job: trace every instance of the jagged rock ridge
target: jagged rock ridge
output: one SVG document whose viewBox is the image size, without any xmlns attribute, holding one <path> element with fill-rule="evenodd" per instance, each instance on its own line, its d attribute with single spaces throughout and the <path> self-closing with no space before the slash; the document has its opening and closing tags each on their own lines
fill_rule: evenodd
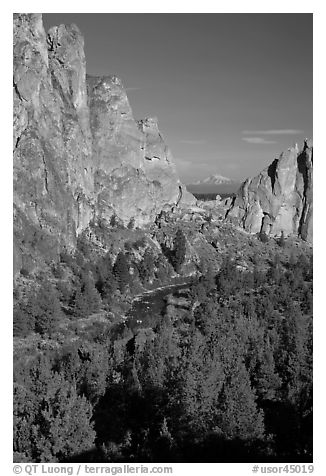
<svg viewBox="0 0 326 476">
<path fill-rule="evenodd" d="M 306 139 L 302 151 L 297 146 L 290 148 L 259 174 L 255 177 L 247 179 L 242 185 L 236 195 L 227 214 L 227 218 L 232 218 L 249 232 L 254 233 L 263 232 L 270 236 L 289 235 L 296 235 L 311 243 L 313 238 L 313 174 L 313 150 L 312 143 Z"/>
<path fill-rule="evenodd" d="M 154 220 L 156 215 L 165 207 L 169 208 L 183 201 L 193 202 L 194 198 L 188 193 L 178 179 L 171 154 L 159 132 L 156 119 L 149 119 L 138 122 L 134 120 L 125 90 L 117 77 L 86 78 L 86 66 L 83 37 L 76 25 L 52 27 L 46 36 L 43 26 L 41 14 L 14 14 L 14 230 L 15 270 L 34 261 L 37 255 L 51 259 L 64 246 L 73 248 L 78 234 L 89 225 L 92 220 L 109 220 L 114 213 L 126 224 L 132 219 L 140 226 Z"/>
</svg>

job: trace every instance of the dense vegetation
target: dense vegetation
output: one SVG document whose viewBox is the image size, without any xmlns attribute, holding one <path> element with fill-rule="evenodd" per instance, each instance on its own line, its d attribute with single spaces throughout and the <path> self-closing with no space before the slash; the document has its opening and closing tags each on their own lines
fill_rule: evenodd
<svg viewBox="0 0 326 476">
<path fill-rule="evenodd" d="M 168 281 L 173 269 L 180 273 L 186 254 L 185 235 L 179 230 L 175 235 L 168 261 L 163 255 L 157 256 L 148 247 L 137 262 L 134 252 L 145 246 L 144 239 L 130 244 L 112 260 L 109 252 L 95 260 L 86 243 L 79 243 L 77 255 L 62 254 L 60 263 L 53 266 L 51 278 L 39 276 L 37 284 L 26 296 L 16 296 L 14 315 L 14 333 L 19 343 L 14 364 L 14 449 L 16 461 L 132 461 L 312 461 L 312 261 L 303 255 L 285 260 L 277 253 L 265 268 L 255 259 L 250 270 L 242 270 L 230 256 L 225 256 L 217 274 L 209 270 L 185 291 L 186 307 L 170 306 L 148 326 L 131 330 L 126 320 L 113 318 L 117 305 L 121 316 L 124 304 L 128 307 L 128 298 L 152 283 Z M 33 353 L 23 343 L 36 338 Z M 91 322 L 91 316 L 106 318 Z M 285 245 L 280 239 L 279 250 Z"/>
</svg>

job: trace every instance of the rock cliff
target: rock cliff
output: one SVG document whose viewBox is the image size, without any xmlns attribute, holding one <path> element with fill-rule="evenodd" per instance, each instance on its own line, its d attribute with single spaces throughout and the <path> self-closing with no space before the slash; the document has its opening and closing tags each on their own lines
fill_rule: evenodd
<svg viewBox="0 0 326 476">
<path fill-rule="evenodd" d="M 312 143 L 306 140 L 301 151 L 297 146 L 290 148 L 276 159 L 264 170 L 254 178 L 248 178 L 242 185 L 233 200 L 227 216 L 245 228 L 248 232 L 253 233 L 263 232 L 270 236 L 289 235 L 296 235 L 311 243 L 313 236 L 312 220 L 313 212 L 313 195 L 312 191 L 313 181 L 312 171 L 313 167 L 313 152 Z"/>
<path fill-rule="evenodd" d="M 157 214 L 165 207 L 171 208 L 171 205 L 176 205 L 180 199 L 194 201 L 193 197 L 188 193 L 178 179 L 172 156 L 159 131 L 156 118 L 150 118 L 137 122 L 133 117 L 126 93 L 119 78 L 115 76 L 100 77 L 87 77 L 91 132 L 93 139 L 93 159 L 95 166 L 94 183 L 95 187 L 97 215 L 107 221 L 114 212 L 126 225 L 132 218 L 139 226 L 154 220 Z"/>
<path fill-rule="evenodd" d="M 154 220 L 156 215 L 164 208 L 170 208 L 181 202 L 194 202 L 194 198 L 185 189 L 178 179 L 171 154 L 160 133 L 155 118 L 137 122 L 133 117 L 126 93 L 120 80 L 115 76 L 97 78 L 87 77 L 83 38 L 77 26 L 55 26 L 46 34 L 43 27 L 41 14 L 14 14 L 14 67 L 13 78 L 14 112 L 14 230 L 15 270 L 32 267 L 38 257 L 52 260 L 63 246 L 73 249 L 78 234 L 94 220 L 108 220 L 114 214 L 126 225 L 133 219 L 136 225 L 141 226 Z"/>
</svg>

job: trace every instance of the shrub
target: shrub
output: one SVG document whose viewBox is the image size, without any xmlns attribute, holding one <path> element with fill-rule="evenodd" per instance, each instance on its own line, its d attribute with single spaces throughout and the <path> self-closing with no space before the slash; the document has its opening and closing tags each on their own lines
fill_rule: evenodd
<svg viewBox="0 0 326 476">
<path fill-rule="evenodd" d="M 258 235 L 259 240 L 263 243 L 267 243 L 269 240 L 269 238 L 265 232 L 260 232 Z"/>
<path fill-rule="evenodd" d="M 135 221 L 134 217 L 132 217 L 129 222 L 127 227 L 129 230 L 133 230 L 135 226 Z"/>
</svg>

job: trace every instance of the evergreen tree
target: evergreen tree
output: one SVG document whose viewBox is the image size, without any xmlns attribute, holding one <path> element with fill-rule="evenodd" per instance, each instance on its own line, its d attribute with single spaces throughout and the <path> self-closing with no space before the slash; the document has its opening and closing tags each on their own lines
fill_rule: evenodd
<svg viewBox="0 0 326 476">
<path fill-rule="evenodd" d="M 73 315 L 79 318 L 83 318 L 86 317 L 89 313 L 86 296 L 84 295 L 83 291 L 82 286 L 79 286 L 76 292 L 74 297 L 73 308 Z"/>
<path fill-rule="evenodd" d="M 103 291 L 103 287 L 106 280 L 113 275 L 113 267 L 110 254 L 109 251 L 108 253 L 98 261 L 93 272 L 93 274 L 95 277 L 95 284 L 96 288 L 101 295 L 102 295 Z"/>
<path fill-rule="evenodd" d="M 135 219 L 136 218 L 132 217 L 129 222 L 127 227 L 129 230 L 133 230 L 135 227 Z"/>
<path fill-rule="evenodd" d="M 268 243 L 269 239 L 268 235 L 265 232 L 261 231 L 258 235 L 259 240 L 263 243 Z"/>
<path fill-rule="evenodd" d="M 113 214 L 110 219 L 110 222 L 109 223 L 112 228 L 115 228 L 117 226 L 118 222 L 117 216 L 114 214 Z"/>
<path fill-rule="evenodd" d="M 70 303 L 72 299 L 74 292 L 73 285 L 71 281 L 65 280 L 58 280 L 56 284 L 56 288 L 58 292 L 59 299 L 62 304 L 68 306 Z"/>
<path fill-rule="evenodd" d="M 216 283 L 217 281 L 217 287 L 220 293 L 227 296 L 233 293 L 238 290 L 239 286 L 239 274 L 236 268 L 236 264 L 228 254 L 224 259 L 221 266 L 220 271 L 217 276 Z"/>
<path fill-rule="evenodd" d="M 14 383 L 14 450 L 17 456 L 21 455 L 23 462 L 26 457 L 28 461 L 43 462 L 57 462 L 91 449 L 94 443 L 95 433 L 91 424 L 92 409 L 91 405 L 85 398 L 78 395 L 75 384 L 67 381 L 62 375 L 51 371 L 49 359 L 43 356 L 29 362 L 25 370 L 22 381 Z"/>
<path fill-rule="evenodd" d="M 180 381 L 182 412 L 181 423 L 184 428 L 193 432 L 199 437 L 212 430 L 214 426 L 215 409 L 217 405 L 217 398 L 221 389 L 224 378 L 222 364 L 216 351 L 212 353 L 208 350 L 205 337 L 200 332 L 195 331 L 191 337 L 189 348 L 185 349 L 183 355 L 181 377 Z"/>
<path fill-rule="evenodd" d="M 173 249 L 174 249 L 173 259 L 173 263 L 174 267 L 177 272 L 180 272 L 182 264 L 184 263 L 186 255 L 186 239 L 184 234 L 182 230 L 180 229 L 179 228 L 175 236 Z"/>
<path fill-rule="evenodd" d="M 113 272 L 119 285 L 119 289 L 123 292 L 128 284 L 130 283 L 129 265 L 125 254 L 121 251 L 118 255 L 115 263 L 113 268 Z"/>
<path fill-rule="evenodd" d="M 34 422 L 37 409 L 35 397 L 32 392 L 26 389 L 23 385 L 14 382 L 13 399 L 13 448 L 14 452 L 29 458 L 29 462 L 33 460 L 35 454 L 34 450 L 35 440 L 35 426 Z M 23 462 L 22 458 L 17 462 Z"/>
<path fill-rule="evenodd" d="M 46 280 L 42 284 L 36 294 L 29 299 L 28 306 L 29 311 L 35 318 L 35 331 L 42 335 L 46 333 L 51 334 L 56 328 L 58 322 L 62 315 L 60 302 L 54 288 L 50 282 Z"/>
<path fill-rule="evenodd" d="M 218 419 L 218 427 L 222 429 L 224 435 L 228 438 L 240 438 L 244 440 L 251 440 L 263 438 L 264 434 L 264 428 L 263 413 L 256 405 L 254 392 L 251 387 L 248 373 L 243 363 L 237 358 L 233 363 L 219 398 Z"/>
<path fill-rule="evenodd" d="M 42 397 L 41 403 L 38 414 L 35 420 L 37 427 L 36 450 L 38 454 L 37 460 L 44 462 L 62 461 L 67 458 L 79 454 L 92 448 L 94 444 L 95 432 L 91 423 L 92 409 L 91 404 L 83 397 L 78 396 L 75 385 L 64 380 L 62 376 L 54 372 L 45 393 Z"/>
<path fill-rule="evenodd" d="M 154 258 L 153 254 L 150 249 L 147 249 L 144 254 L 143 260 L 141 262 L 139 266 L 139 273 L 140 277 L 143 282 L 147 282 L 153 275 L 154 269 Z"/>
<path fill-rule="evenodd" d="M 87 275 L 83 275 L 81 283 L 79 287 L 76 292 L 74 300 L 74 314 L 78 317 L 85 317 L 93 313 L 98 312 L 101 306 L 101 299 L 98 292 L 95 287 L 93 280 Z"/>
<path fill-rule="evenodd" d="M 284 237 L 284 233 L 282 230 L 281 236 L 278 241 L 278 245 L 282 248 L 285 248 L 286 244 L 285 235 Z"/>
<path fill-rule="evenodd" d="M 94 313 L 99 311 L 101 307 L 101 299 L 99 294 L 96 288 L 93 280 L 90 276 L 86 275 L 83 279 L 83 290 L 84 294 L 86 297 L 88 306 L 90 313 Z"/>
<path fill-rule="evenodd" d="M 34 330 L 35 326 L 35 316 L 27 311 L 26 307 L 22 304 L 14 306 L 13 315 L 13 335 L 16 337 L 25 337 L 29 335 Z"/>
<path fill-rule="evenodd" d="M 102 296 L 103 302 L 107 303 L 111 303 L 112 297 L 114 293 L 118 288 L 118 284 L 113 272 L 112 273 L 108 273 L 102 287 Z"/>
<path fill-rule="evenodd" d="M 159 255 L 155 261 L 155 265 L 157 269 L 156 275 L 158 280 L 163 283 L 169 278 L 172 268 L 171 264 L 167 261 L 164 255 Z"/>
<path fill-rule="evenodd" d="M 282 277 L 282 271 L 280 257 L 278 254 L 274 254 L 273 261 L 267 273 L 267 279 L 272 282 L 278 284 L 279 284 L 280 281 Z"/>
</svg>

